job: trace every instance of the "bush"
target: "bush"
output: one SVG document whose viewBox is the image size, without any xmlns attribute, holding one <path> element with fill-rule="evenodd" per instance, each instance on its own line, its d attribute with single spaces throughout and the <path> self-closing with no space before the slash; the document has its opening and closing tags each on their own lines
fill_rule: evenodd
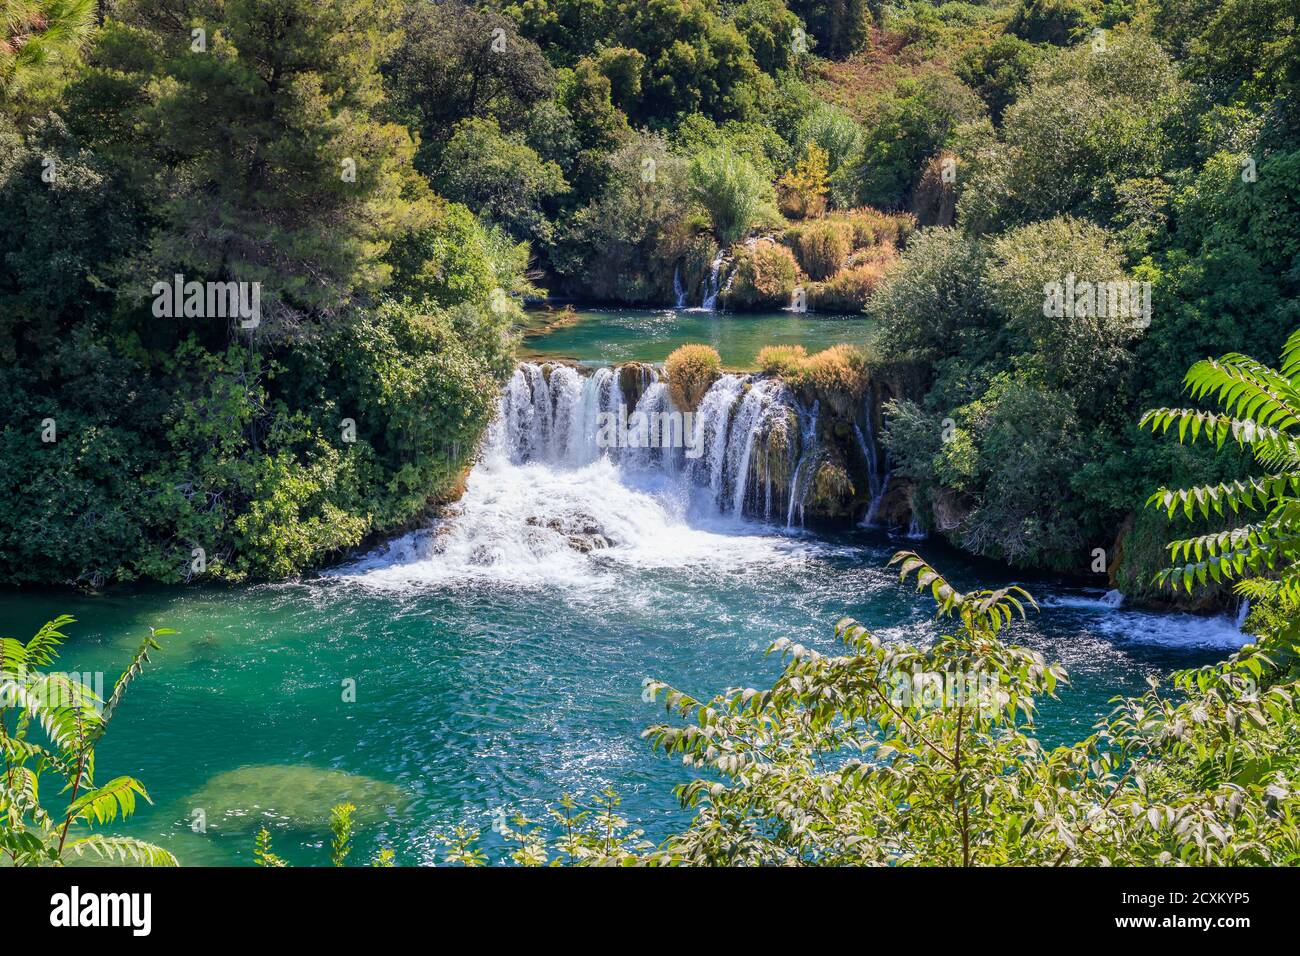
<svg viewBox="0 0 1300 956">
<path fill-rule="evenodd" d="M 731 244 L 745 237 L 755 227 L 779 223 L 774 187 L 754 165 L 727 146 L 704 151 L 690 159 L 689 178 L 691 194 L 708 212 L 715 233 L 722 243 Z"/>
<path fill-rule="evenodd" d="M 684 412 L 695 410 L 704 395 L 721 374 L 721 359 L 715 348 L 701 344 L 686 344 L 673 351 L 666 359 L 664 365 L 665 375 L 668 381 L 670 397 L 677 409 Z"/>
<path fill-rule="evenodd" d="M 826 280 L 840 270 L 853 247 L 851 230 L 844 225 L 836 222 L 821 222 L 798 231 L 795 235 L 795 248 L 799 264 L 811 279 L 818 281 Z"/>
<path fill-rule="evenodd" d="M 896 255 L 847 267 L 826 282 L 811 284 L 808 288 L 809 307 L 821 312 L 854 312 L 863 310 L 868 301 L 882 285 L 890 269 L 897 259 Z"/>
<path fill-rule="evenodd" d="M 867 309 L 879 326 L 878 347 L 887 359 L 910 357 L 929 363 L 947 356 L 978 348 L 981 342 L 987 342 L 995 320 L 989 296 L 983 282 L 983 265 L 986 255 L 983 245 L 952 229 L 924 229 L 915 235 L 904 252 L 898 269 L 892 272 Z"/>
<path fill-rule="evenodd" d="M 753 242 L 739 245 L 733 251 L 733 265 L 725 300 L 727 308 L 752 309 L 788 306 L 798 281 L 798 265 L 789 249 L 770 240 L 758 240 Z"/>
<path fill-rule="evenodd" d="M 807 359 L 807 351 L 803 345 L 768 345 L 759 350 L 756 359 L 756 364 L 762 372 L 788 377 L 796 373 Z"/>
</svg>

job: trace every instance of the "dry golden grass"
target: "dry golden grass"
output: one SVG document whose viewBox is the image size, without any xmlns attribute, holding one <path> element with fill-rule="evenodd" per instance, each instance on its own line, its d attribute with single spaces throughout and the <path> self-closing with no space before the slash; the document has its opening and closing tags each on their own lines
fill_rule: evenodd
<svg viewBox="0 0 1300 956">
<path fill-rule="evenodd" d="M 664 368 L 672 402 L 681 411 L 694 411 L 709 388 L 720 377 L 722 364 L 719 353 L 712 347 L 701 344 L 686 344 L 673 351 L 665 361 Z"/>
</svg>

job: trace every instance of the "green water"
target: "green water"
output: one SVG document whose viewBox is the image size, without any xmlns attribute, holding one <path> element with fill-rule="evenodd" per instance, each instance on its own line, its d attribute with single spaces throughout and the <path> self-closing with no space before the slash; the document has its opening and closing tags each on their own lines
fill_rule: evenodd
<svg viewBox="0 0 1300 956">
<path fill-rule="evenodd" d="M 867 530 L 827 540 L 747 526 L 683 532 L 672 549 L 586 555 L 521 572 L 512 560 L 447 569 L 434 560 L 388 556 L 348 577 L 322 577 L 294 584 L 233 589 L 192 588 L 79 597 L 48 592 L 0 595 L 4 634 L 25 635 L 59 611 L 77 615 L 61 669 L 116 674 L 149 625 L 177 628 L 118 713 L 98 756 L 99 779 L 130 771 L 145 783 L 154 799 L 124 830 L 169 846 L 186 864 L 247 864 L 253 826 L 268 822 L 280 853 L 296 864 L 323 863 L 329 838 L 321 822 L 293 823 L 341 795 L 333 769 L 373 779 L 357 793 L 376 804 L 357 837 L 356 860 L 366 860 L 378 845 L 393 846 L 403 864 L 428 863 L 436 851 L 434 829 L 466 818 L 487 829 L 495 807 L 539 812 L 565 790 L 585 795 L 608 783 L 622 793 L 626 812 L 656 838 L 685 821 L 669 790 L 688 775 L 678 762 L 651 754 L 638 734 L 658 713 L 640 699 L 642 678 L 653 675 L 702 696 L 739 682 L 759 686 L 777 671 L 761 651 L 780 634 L 829 650 L 833 621 L 847 612 L 893 636 L 923 639 L 930 631 L 926 609 L 882 565 L 899 543 Z M 1044 712 L 1048 735 L 1057 741 L 1084 734 L 1112 694 L 1141 689 L 1146 675 L 1213 659 L 1234 642 L 1226 623 L 1110 610 L 1090 595 L 1038 583 L 1031 585 L 1047 607 L 1011 635 L 1066 662 L 1076 685 Z M 921 551 L 950 570 L 960 586 L 1007 579 L 996 568 L 976 567 L 944 549 L 921 543 Z M 207 813 L 205 834 L 190 828 L 196 808 Z M 356 702 L 342 700 L 347 680 L 356 681 Z M 289 768 L 239 774 L 247 766 Z"/>
<path fill-rule="evenodd" d="M 862 344 L 869 340 L 872 324 L 861 315 L 839 315 L 785 312 L 731 314 L 692 310 L 581 310 L 579 322 L 525 338 L 520 356 L 529 359 L 562 358 L 593 366 L 624 363 L 629 361 L 662 362 L 672 350 L 685 343 L 705 343 L 717 349 L 726 368 L 753 369 L 758 351 L 768 344 L 802 344 L 811 352 L 841 343 Z"/>
<path fill-rule="evenodd" d="M 536 818 L 566 791 L 583 798 L 611 785 L 624 797 L 623 812 L 657 841 L 688 820 L 670 790 L 690 776 L 680 762 L 652 754 L 639 733 L 662 713 L 641 699 L 642 680 L 653 676 L 701 698 L 737 684 L 764 686 L 780 668 L 762 652 L 781 635 L 830 652 L 835 620 L 850 614 L 891 639 L 925 640 L 933 634 L 929 606 L 884 567 L 898 547 L 915 547 L 963 588 L 1010 582 L 1005 567 L 977 564 L 932 542 L 899 541 L 872 529 L 822 536 L 734 518 L 677 475 L 616 464 L 607 457 L 576 465 L 552 459 L 520 461 L 498 426 L 489 434 L 457 513 L 435 532 L 410 536 L 357 563 L 292 583 L 254 587 L 119 591 L 93 597 L 63 592 L 0 593 L 0 633 L 27 638 L 42 622 L 65 611 L 79 618 L 58 669 L 114 680 L 150 626 L 177 629 L 126 698 L 97 754 L 98 780 L 128 772 L 143 780 L 154 800 L 119 830 L 163 844 L 188 865 L 248 864 L 256 828 L 272 829 L 276 851 L 295 864 L 324 864 L 328 858 L 327 808 L 347 798 L 360 808 L 354 862 L 366 862 L 380 845 L 393 848 L 400 864 L 430 863 L 440 850 L 434 833 L 464 821 L 488 831 L 494 811 L 523 811 Z M 1142 690 L 1148 675 L 1211 661 L 1242 641 L 1231 621 L 1116 610 L 1100 597 L 1042 580 L 1026 582 L 1043 604 L 1042 613 L 1011 628 L 1009 636 L 1065 663 L 1075 684 L 1043 709 L 1044 732 L 1055 743 L 1084 737 L 1115 694 Z M 529 343 L 591 363 L 661 359 L 681 341 L 712 341 L 730 366 L 748 364 L 761 345 L 784 340 L 815 349 L 866 332 L 863 320 L 781 314 L 741 318 L 700 313 L 592 312 L 583 323 Z M 596 524 L 610 546 L 586 553 L 571 548 L 552 523 Z M 61 806 L 49 780 L 43 793 L 51 809 Z M 513 429 L 538 428 L 530 416 L 515 417 Z"/>
</svg>

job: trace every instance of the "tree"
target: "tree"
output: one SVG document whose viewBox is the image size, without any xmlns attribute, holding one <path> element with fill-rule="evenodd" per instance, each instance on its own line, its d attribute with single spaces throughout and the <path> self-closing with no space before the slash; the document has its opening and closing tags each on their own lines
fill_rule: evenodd
<svg viewBox="0 0 1300 956">
<path fill-rule="evenodd" d="M 94 24 L 96 0 L 0 0 L 0 107 L 14 112 L 31 113 L 54 96 L 76 62 Z"/>
<path fill-rule="evenodd" d="M 432 214 L 428 190 L 413 170 L 414 145 L 405 129 L 381 119 L 383 95 L 379 64 L 398 42 L 395 0 L 231 0 L 192 8 L 182 0 L 132 0 L 121 5 L 122 22 L 109 21 L 97 38 L 90 72 L 69 95 L 92 147 L 148 186 L 160 226 L 135 261 L 123 268 L 124 289 L 142 301 L 158 278 L 180 273 L 197 279 L 261 283 L 262 334 L 287 334 L 305 318 L 332 314 L 355 293 L 379 290 L 392 273 L 386 257 L 394 239 L 426 223 Z M 100 110 L 109 89 L 122 96 L 126 109 L 107 115 Z M 189 39 L 190 19 L 204 31 L 202 42 Z M 168 27 L 185 23 L 185 33 Z"/>
<path fill-rule="evenodd" d="M 1041 56 L 1038 48 L 1014 35 L 1004 34 L 986 46 L 975 46 L 963 54 L 956 67 L 956 75 L 983 99 L 994 122 L 999 122 L 1005 110 L 1027 86 L 1032 68 Z"/>
<path fill-rule="evenodd" d="M 460 123 L 445 149 L 443 171 L 435 180 L 438 190 L 449 199 L 471 207 L 487 220 L 499 224 L 518 240 L 530 239 L 545 243 L 551 238 L 551 226 L 544 207 L 551 201 L 569 190 L 559 166 L 543 161 L 520 137 L 503 134 L 495 120 L 472 118 Z"/>
<path fill-rule="evenodd" d="M 864 48 L 869 40 L 869 31 L 872 21 L 872 0 L 789 0 L 789 6 L 792 12 L 802 19 L 816 42 L 818 52 L 832 59 L 842 59 Z"/>
<path fill-rule="evenodd" d="M 554 93 L 555 75 L 536 44 L 520 35 L 514 21 L 506 16 L 473 7 L 456 0 L 441 3 L 413 3 L 403 6 L 400 23 L 404 38 L 382 68 L 396 113 L 420 139 L 417 166 L 428 174 L 447 169 L 442 150 L 459 122 L 471 118 L 496 121 L 507 133 L 520 129 L 529 111 Z"/>
</svg>

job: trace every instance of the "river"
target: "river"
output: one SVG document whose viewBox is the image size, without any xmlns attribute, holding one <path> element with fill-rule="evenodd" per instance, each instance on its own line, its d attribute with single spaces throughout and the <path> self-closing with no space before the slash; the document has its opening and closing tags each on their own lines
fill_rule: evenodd
<svg viewBox="0 0 1300 956">
<path fill-rule="evenodd" d="M 895 549 L 915 548 L 964 588 L 1013 580 L 1006 568 L 970 560 L 934 542 L 898 539 L 875 527 L 816 533 L 803 528 L 788 505 L 766 508 L 761 486 L 746 482 L 746 444 L 773 392 L 724 379 L 700 403 L 734 425 L 722 434 L 700 417 L 702 448 L 697 460 L 639 448 L 606 454 L 590 439 L 596 410 L 613 371 L 583 379 L 569 369 L 540 386 L 538 367 L 520 366 L 460 502 L 442 521 L 344 566 L 295 582 L 239 588 L 138 589 L 91 597 L 33 591 L 0 596 L 6 634 L 26 637 L 45 619 L 66 611 L 79 617 L 60 665 L 67 671 L 116 674 L 150 625 L 176 628 L 119 711 L 98 755 L 98 778 L 131 772 L 143 781 L 155 801 L 120 830 L 162 843 L 187 864 L 248 864 L 255 827 L 269 825 L 279 853 L 295 864 L 324 863 L 329 855 L 324 819 L 330 803 L 346 795 L 361 807 L 354 862 L 365 862 L 379 845 L 392 847 L 403 864 L 432 863 L 440 852 L 434 833 L 462 820 L 488 830 L 494 810 L 522 810 L 537 817 L 565 791 L 583 798 L 609 784 L 620 791 L 624 813 L 657 840 L 686 821 L 670 790 L 690 775 L 678 762 L 652 754 L 639 733 L 661 715 L 641 698 L 642 680 L 651 676 L 703 697 L 735 684 L 763 685 L 780 667 L 762 652 L 779 635 L 830 651 L 834 621 L 848 613 L 890 638 L 924 641 L 934 634 L 930 606 L 884 566 Z M 1147 676 L 1216 659 L 1244 641 L 1233 621 L 1116 609 L 1097 593 L 1034 579 L 1027 583 L 1044 607 L 1008 635 L 1065 663 L 1074 684 L 1043 710 L 1043 733 L 1056 743 L 1084 737 L 1115 694 L 1141 691 Z M 723 416 L 723 402 L 747 402 L 756 409 Z M 643 400 L 662 401 L 662 384 L 651 382 Z"/>
</svg>

